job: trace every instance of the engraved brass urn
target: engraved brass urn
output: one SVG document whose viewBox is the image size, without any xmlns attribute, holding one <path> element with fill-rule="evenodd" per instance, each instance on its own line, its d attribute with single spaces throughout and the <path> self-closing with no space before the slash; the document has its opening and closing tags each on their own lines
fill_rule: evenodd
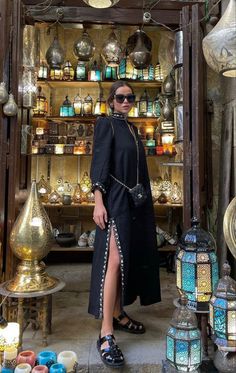
<svg viewBox="0 0 236 373">
<path fill-rule="evenodd" d="M 33 180 L 29 196 L 14 224 L 10 236 L 10 245 L 13 252 L 21 261 L 17 268 L 16 274 L 14 278 L 10 280 L 7 286 L 7 290 L 14 292 L 37 292 L 46 290 L 56 287 L 58 280 L 55 278 L 49 277 L 45 270 L 45 264 L 41 260 L 48 254 L 53 237 L 51 224 L 46 212 L 38 197 L 36 182 Z"/>
</svg>

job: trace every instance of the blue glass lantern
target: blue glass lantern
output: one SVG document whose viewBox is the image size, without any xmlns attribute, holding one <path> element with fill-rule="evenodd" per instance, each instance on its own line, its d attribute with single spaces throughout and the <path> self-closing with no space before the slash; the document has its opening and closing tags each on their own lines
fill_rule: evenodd
<svg viewBox="0 0 236 373">
<path fill-rule="evenodd" d="M 71 103 L 71 102 L 68 98 L 68 96 L 66 96 L 66 98 L 63 103 L 61 107 L 60 108 L 60 116 L 63 117 L 70 117 L 75 115 L 74 108 Z"/>
<path fill-rule="evenodd" d="M 180 293 L 185 293 L 188 298 L 188 307 L 196 311 L 208 311 L 209 307 L 209 302 L 219 278 L 218 269 L 218 263 L 215 251 L 215 243 L 214 239 L 209 232 L 207 232 L 200 228 L 199 222 L 196 218 L 192 218 L 192 227 L 183 234 L 178 247 L 176 265 L 177 283 L 177 287 Z"/>
<path fill-rule="evenodd" d="M 131 62 L 129 57 L 126 51 L 126 55 L 121 61 L 118 68 L 118 78 L 121 79 L 129 79 L 136 80 L 138 75 L 138 70 L 135 68 L 133 66 Z"/>
<path fill-rule="evenodd" d="M 216 289 L 210 301 L 210 323 L 212 331 L 212 338 L 215 344 L 218 346 L 219 350 L 228 351 L 236 351 L 236 283 L 230 276 L 230 272 L 231 268 L 227 262 L 223 266 L 223 277 L 219 281 Z"/>
<path fill-rule="evenodd" d="M 95 60 L 91 68 L 88 72 L 88 81 L 101 81 L 102 79 L 102 73 L 96 61 Z"/>
<path fill-rule="evenodd" d="M 180 306 L 174 311 L 173 316 L 168 329 L 166 339 L 166 358 L 170 365 L 174 367 L 178 371 L 188 372 L 195 371 L 201 363 L 202 358 L 201 347 L 201 335 L 200 331 L 197 327 L 197 319 L 194 313 L 187 308 L 188 299 L 186 295 L 182 294 L 180 300 Z"/>
</svg>

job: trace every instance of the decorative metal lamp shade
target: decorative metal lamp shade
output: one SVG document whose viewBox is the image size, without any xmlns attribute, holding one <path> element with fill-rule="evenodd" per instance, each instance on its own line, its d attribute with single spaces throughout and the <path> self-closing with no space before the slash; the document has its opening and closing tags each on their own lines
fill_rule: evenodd
<svg viewBox="0 0 236 373">
<path fill-rule="evenodd" d="M 229 249 L 236 260 L 236 197 L 234 197 L 228 206 L 225 212 L 223 223 L 223 228 L 225 240 Z"/>
<path fill-rule="evenodd" d="M 94 44 L 88 33 L 87 33 L 85 29 L 84 31 L 81 38 L 74 43 L 74 54 L 82 61 L 89 61 L 91 57 L 93 57 L 95 49 Z"/>
<path fill-rule="evenodd" d="M 108 8 L 113 6 L 119 2 L 119 0 L 83 0 L 86 4 L 92 7 L 97 8 Z"/>
<path fill-rule="evenodd" d="M 219 21 L 209 34 L 207 34 L 202 43 L 203 48 L 203 52 L 207 63 L 212 69 L 218 73 L 222 74 L 227 77 L 236 77 L 236 42 L 235 44 L 236 36 L 236 22 L 235 18 L 236 10 L 236 0 L 230 0 L 228 6 L 225 11 L 223 15 Z"/>
<path fill-rule="evenodd" d="M 216 289 L 210 301 L 210 323 L 212 330 L 212 338 L 214 342 L 220 350 L 227 351 L 236 351 L 236 283 L 230 276 L 230 267 L 228 263 L 223 264 L 223 277 L 219 281 Z"/>
<path fill-rule="evenodd" d="M 64 62 L 64 51 L 59 43 L 58 39 L 55 37 L 51 45 L 47 51 L 46 54 L 46 58 L 47 62 L 51 69 L 56 69 L 60 70 Z"/>
<path fill-rule="evenodd" d="M 122 47 L 113 31 L 109 36 L 108 40 L 104 43 L 101 54 L 104 60 L 106 65 L 113 67 L 118 66 L 123 56 L 123 51 Z"/>
<path fill-rule="evenodd" d="M 176 265 L 177 279 L 177 287 L 180 293 L 185 293 L 188 298 L 188 307 L 196 311 L 207 311 L 209 308 L 209 301 L 211 297 L 219 278 L 218 271 L 218 263 L 215 251 L 215 243 L 212 236 L 210 234 L 199 227 L 199 223 L 197 219 L 193 217 L 192 222 L 192 228 L 186 231 L 181 237 L 177 255 Z"/>
<path fill-rule="evenodd" d="M 121 79 L 131 79 L 135 80 L 137 77 L 137 69 L 133 67 L 133 66 L 129 57 L 129 56 L 126 55 L 121 61 L 121 62 L 118 69 L 118 78 Z"/>
<path fill-rule="evenodd" d="M 151 53 L 145 45 L 143 38 L 143 31 L 142 34 L 140 30 L 138 30 L 137 41 L 137 42 L 134 49 L 133 50 L 129 55 L 131 61 L 134 67 L 138 69 L 143 69 L 148 67 L 151 62 L 152 55 L 151 54 Z"/>
<path fill-rule="evenodd" d="M 171 321 L 170 326 L 167 332 L 166 341 L 166 358 L 169 363 L 178 371 L 188 372 L 195 371 L 201 363 L 202 354 L 201 353 L 201 334 L 197 327 L 197 320 L 195 314 L 187 308 L 188 299 L 186 295 L 182 295 L 180 301 L 180 307 L 175 310 Z"/>
</svg>

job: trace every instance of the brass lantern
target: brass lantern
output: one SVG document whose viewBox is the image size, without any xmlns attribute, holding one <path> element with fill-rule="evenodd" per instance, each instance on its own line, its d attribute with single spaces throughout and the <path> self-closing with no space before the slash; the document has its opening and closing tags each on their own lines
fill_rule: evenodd
<svg viewBox="0 0 236 373">
<path fill-rule="evenodd" d="M 79 94 L 75 96 L 73 104 L 74 110 L 74 114 L 77 116 L 81 116 L 82 114 L 82 106 L 83 102 L 82 99 Z"/>
<path fill-rule="evenodd" d="M 93 57 L 95 49 L 94 44 L 92 40 L 86 30 L 84 30 L 81 38 L 74 43 L 74 53 L 78 58 L 81 61 L 88 61 Z"/>
<path fill-rule="evenodd" d="M 63 80 L 68 81 L 72 81 L 74 78 L 74 73 L 75 73 L 73 68 L 72 65 L 68 59 L 63 66 Z"/>
<path fill-rule="evenodd" d="M 103 92 L 100 92 L 98 99 L 96 101 L 94 110 L 94 114 L 97 115 L 105 115 L 107 111 L 106 101 L 103 96 Z"/>
<path fill-rule="evenodd" d="M 219 278 L 218 269 L 218 263 L 215 251 L 215 242 L 210 233 L 203 230 L 199 225 L 199 221 L 194 217 L 192 220 L 192 227 L 183 234 L 180 240 L 177 255 L 176 265 L 177 279 L 177 287 L 181 295 L 184 291 L 188 298 L 188 307 L 196 311 L 208 311 L 209 307 L 209 301 Z"/>
<path fill-rule="evenodd" d="M 123 51 L 122 47 L 117 38 L 113 30 L 112 32 L 109 36 L 108 40 L 104 43 L 101 54 L 106 64 L 112 67 L 118 66 L 120 62 L 123 55 Z"/>
<path fill-rule="evenodd" d="M 60 45 L 58 39 L 55 37 L 53 42 L 49 48 L 46 53 L 46 58 L 47 62 L 50 67 L 50 71 L 49 75 L 51 80 L 62 80 L 63 72 L 61 68 L 64 62 L 64 51 Z"/>
<path fill-rule="evenodd" d="M 93 113 L 93 101 L 92 97 L 88 94 L 84 99 L 83 104 L 83 115 L 92 115 Z"/>
<path fill-rule="evenodd" d="M 48 109 L 48 105 L 47 100 L 42 90 L 42 88 L 40 85 L 38 88 L 38 94 L 36 100 L 36 108 L 33 109 L 33 114 L 36 116 L 45 116 L 47 113 Z"/>
</svg>

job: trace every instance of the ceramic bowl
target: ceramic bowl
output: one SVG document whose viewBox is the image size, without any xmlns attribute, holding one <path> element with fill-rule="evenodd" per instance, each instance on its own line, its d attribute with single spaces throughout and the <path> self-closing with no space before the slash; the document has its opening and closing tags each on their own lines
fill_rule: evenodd
<svg viewBox="0 0 236 373">
<path fill-rule="evenodd" d="M 76 241 L 75 236 L 73 233 L 59 233 L 55 238 L 57 243 L 62 247 L 70 247 L 74 245 L 75 245 Z"/>
</svg>

